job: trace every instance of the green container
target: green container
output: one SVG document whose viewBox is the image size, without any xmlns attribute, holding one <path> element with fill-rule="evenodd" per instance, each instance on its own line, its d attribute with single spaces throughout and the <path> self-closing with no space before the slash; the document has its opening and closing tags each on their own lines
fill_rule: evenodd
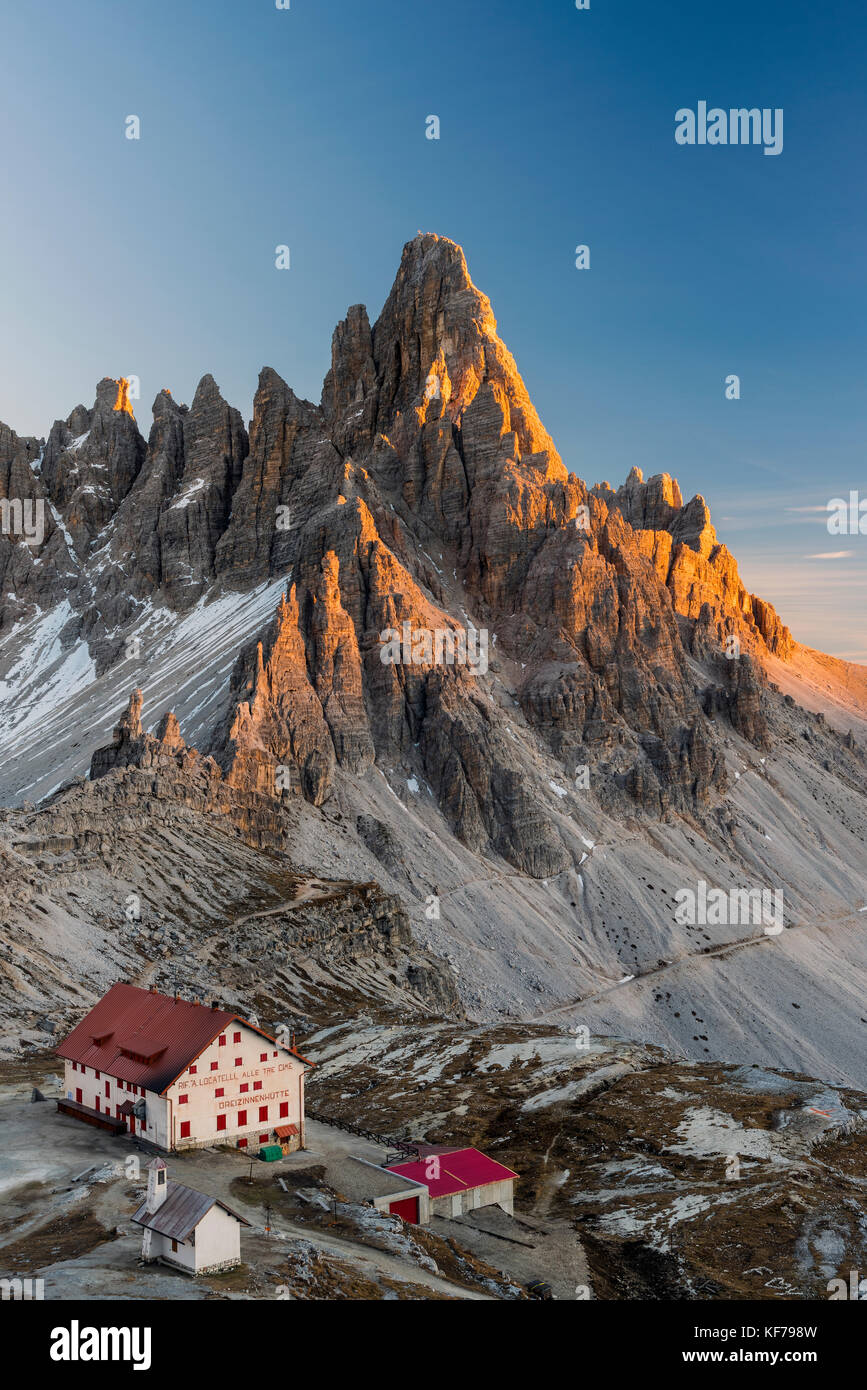
<svg viewBox="0 0 867 1390">
<path fill-rule="evenodd" d="M 259 1159 L 268 1162 L 278 1160 L 283 1157 L 283 1152 L 280 1144 L 270 1144 L 260 1147 L 258 1155 Z"/>
</svg>

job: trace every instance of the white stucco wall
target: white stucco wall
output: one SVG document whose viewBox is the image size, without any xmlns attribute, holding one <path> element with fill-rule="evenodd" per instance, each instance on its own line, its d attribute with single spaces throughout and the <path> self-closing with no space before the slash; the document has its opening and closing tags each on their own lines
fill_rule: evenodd
<svg viewBox="0 0 867 1390">
<path fill-rule="evenodd" d="M 192 1241 L 177 1242 L 177 1250 L 173 1250 L 171 1239 L 155 1232 L 151 1232 L 151 1239 L 149 1259 L 154 1260 L 163 1258 L 172 1263 L 180 1266 L 193 1275 L 196 1271 L 195 1261 L 196 1251 Z"/>
<path fill-rule="evenodd" d="M 268 1040 L 241 1023 L 228 1024 L 225 1045 L 215 1039 L 194 1062 L 195 1072 L 188 1068 L 166 1091 L 169 1147 L 182 1148 L 235 1142 L 245 1137 L 252 1156 L 258 1153 L 260 1135 L 267 1135 L 267 1142 L 274 1142 L 273 1131 L 277 1126 L 295 1124 L 299 1131 L 296 1146 L 303 1142 L 303 1091 L 305 1066 L 286 1049 Z M 189 1136 L 181 1138 L 181 1126 L 186 1121 L 190 1126 Z M 226 1127 L 218 1130 L 218 1119 L 225 1115 Z M 267 1109 L 267 1118 L 259 1119 L 260 1109 Z M 246 1113 L 246 1124 L 240 1123 L 241 1114 Z"/>
<path fill-rule="evenodd" d="M 240 1240 L 241 1226 L 239 1222 L 215 1204 L 198 1224 L 195 1230 L 195 1272 L 203 1272 L 215 1266 L 223 1267 L 240 1261 Z"/>
</svg>

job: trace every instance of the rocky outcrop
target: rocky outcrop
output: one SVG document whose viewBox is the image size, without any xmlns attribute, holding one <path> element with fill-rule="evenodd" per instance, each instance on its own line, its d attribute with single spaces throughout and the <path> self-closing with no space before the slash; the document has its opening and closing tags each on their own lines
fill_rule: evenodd
<svg viewBox="0 0 867 1390">
<path fill-rule="evenodd" d="M 545 878 L 571 865 L 573 858 L 531 770 L 541 748 L 567 764 L 597 764 L 644 814 L 703 813 L 726 788 L 718 719 L 756 744 L 767 738 L 759 670 L 763 657 L 790 655 L 793 639 L 770 606 L 748 594 L 700 496 L 684 502 L 676 482 L 664 473 L 646 481 L 635 467 L 622 487 L 588 486 L 565 469 L 498 332 L 489 300 L 472 283 L 461 248 L 445 238 L 421 233 L 405 246 L 393 287 L 374 326 L 358 304 L 336 328 L 320 405 L 301 400 L 272 368 L 261 372 L 249 434 L 210 376 L 202 377 L 190 408 L 159 392 L 147 446 L 139 433 L 123 383 L 102 381 L 92 410 L 79 407 L 53 428 L 37 468 L 37 444 L 0 432 L 0 484 L 45 492 L 55 512 L 38 562 L 20 543 L 0 542 L 0 572 L 10 617 L 63 595 L 101 670 L 123 657 L 128 641 L 160 606 L 184 614 L 204 599 L 280 579 L 286 590 L 268 627 L 245 636 L 208 749 L 226 787 L 279 800 L 297 793 L 319 808 L 333 797 L 338 780 L 399 763 L 423 777 L 453 832 L 476 853 L 498 853 L 522 872 Z M 132 715 L 93 767 L 185 765 L 194 755 L 170 720 L 156 737 L 142 734 Z M 516 737 L 499 693 L 497 672 L 442 656 L 471 630 L 480 631 L 514 672 L 514 699 L 532 735 Z M 733 637 L 755 666 L 722 668 Z M 387 633 L 401 633 L 397 657 L 383 661 Z"/>
<path fill-rule="evenodd" d="M 78 559 L 84 559 L 98 533 L 114 516 L 139 474 L 145 455 L 145 445 L 118 381 L 105 378 L 98 385 L 95 405 L 91 411 L 79 405 L 66 420 L 55 422 L 45 446 L 40 474 L 52 503 L 62 514 Z"/>
<path fill-rule="evenodd" d="M 71 551 L 71 541 L 58 522 L 40 476 L 42 445 L 35 437 L 21 437 L 0 421 L 0 635 L 37 608 L 49 608 L 60 603 L 77 589 L 79 581 Z"/>
<path fill-rule="evenodd" d="M 639 548 L 653 561 L 660 578 L 667 584 L 676 613 L 690 621 L 687 637 L 690 650 L 702 655 L 725 647 L 727 637 L 734 634 L 753 651 L 788 658 L 795 648 L 793 639 L 771 605 L 748 593 L 739 577 L 736 562 L 726 547 L 718 542 L 705 499 L 697 495 L 684 506 L 677 482 L 664 473 L 644 481 L 640 469 L 633 468 L 625 485 L 614 496 L 609 488 L 593 490 L 612 503 L 639 533 Z"/>
</svg>

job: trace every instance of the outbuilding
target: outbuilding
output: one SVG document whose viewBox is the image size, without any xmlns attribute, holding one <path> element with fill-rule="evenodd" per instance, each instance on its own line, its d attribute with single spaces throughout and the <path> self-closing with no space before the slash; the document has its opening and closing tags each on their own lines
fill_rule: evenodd
<svg viewBox="0 0 867 1390">
<path fill-rule="evenodd" d="M 418 1145 L 419 1158 L 413 1161 L 388 1164 L 389 1170 L 413 1182 L 425 1185 L 429 1193 L 431 1215 L 455 1217 L 484 1206 L 498 1205 L 509 1215 L 514 1215 L 514 1185 L 518 1174 L 472 1147 L 456 1148 L 433 1145 Z M 408 1207 L 405 1219 L 413 1220 Z M 398 1206 L 397 1211 L 403 1217 L 404 1213 Z"/>
<path fill-rule="evenodd" d="M 176 1182 L 169 1183 L 167 1167 L 162 1158 L 155 1158 L 147 1166 L 148 1180 L 146 1200 L 133 1216 L 133 1222 L 143 1227 L 142 1259 L 149 1263 L 157 1261 L 169 1264 L 192 1275 L 212 1273 L 233 1268 L 240 1263 L 240 1227 L 251 1225 L 246 1219 L 220 1200 Z"/>
</svg>

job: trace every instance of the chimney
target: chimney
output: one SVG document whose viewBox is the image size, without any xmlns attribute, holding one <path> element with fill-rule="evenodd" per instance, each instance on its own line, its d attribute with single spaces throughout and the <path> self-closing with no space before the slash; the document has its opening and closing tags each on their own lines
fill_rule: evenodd
<svg viewBox="0 0 867 1390">
<path fill-rule="evenodd" d="M 167 1193 L 167 1164 L 160 1158 L 154 1158 L 147 1166 L 148 1179 L 147 1184 L 146 1209 L 149 1214 L 155 1213 L 165 1200 Z"/>
</svg>

